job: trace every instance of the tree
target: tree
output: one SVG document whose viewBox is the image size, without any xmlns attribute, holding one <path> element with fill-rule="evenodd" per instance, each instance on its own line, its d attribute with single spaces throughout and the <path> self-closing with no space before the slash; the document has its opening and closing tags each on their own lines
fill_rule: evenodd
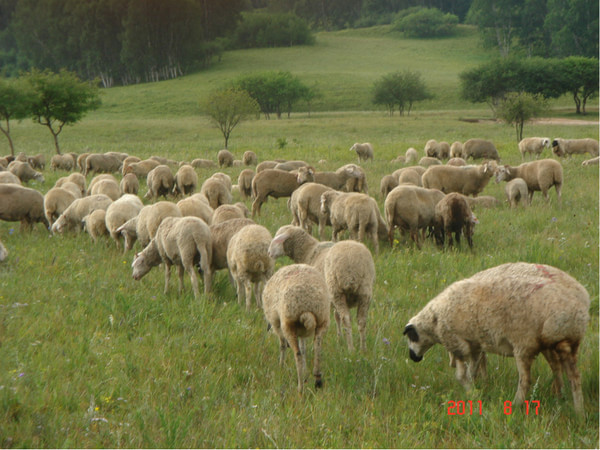
<svg viewBox="0 0 600 450">
<path fill-rule="evenodd" d="M 393 29 L 404 32 L 405 36 L 418 38 L 447 36 L 453 34 L 458 23 L 458 16 L 448 13 L 444 13 L 436 8 L 421 8 L 407 15 L 403 16 L 394 22 Z"/>
<path fill-rule="evenodd" d="M 210 117 L 212 121 L 221 131 L 225 140 L 225 148 L 228 148 L 228 143 L 231 132 L 238 124 L 244 120 L 257 116 L 260 111 L 258 104 L 246 91 L 233 89 L 229 89 L 214 91 L 202 105 L 204 110 Z"/>
<path fill-rule="evenodd" d="M 564 81 L 564 91 L 572 94 L 576 107 L 576 114 L 586 114 L 585 106 L 586 108 L 587 99 L 598 93 L 599 89 L 598 82 L 599 76 L 598 59 L 577 56 L 573 56 L 561 60 L 557 71 L 562 74 Z"/>
<path fill-rule="evenodd" d="M 15 154 L 13 142 L 10 133 L 10 120 L 15 119 L 20 120 L 30 116 L 30 107 L 32 100 L 32 93 L 22 81 L 17 79 L 13 80 L 0 79 L 0 120 L 5 121 L 5 126 L 0 125 L 0 130 L 6 137 L 9 143 L 11 155 Z"/>
<path fill-rule="evenodd" d="M 545 18 L 544 28 L 551 37 L 550 52 L 553 56 L 561 57 L 574 56 L 598 57 L 599 51 L 599 4 L 597 0 L 547 0 L 548 13 Z"/>
<path fill-rule="evenodd" d="M 75 73 L 63 69 L 58 73 L 54 73 L 48 70 L 42 71 L 35 69 L 25 74 L 24 77 L 34 93 L 30 113 L 34 121 L 48 128 L 53 137 L 57 154 L 61 154 L 58 140 L 58 136 L 66 125 L 76 124 L 88 111 L 98 108 L 100 104 L 98 84 L 80 80 Z"/>
<path fill-rule="evenodd" d="M 477 25 L 480 30 L 484 44 L 491 47 L 497 46 L 502 57 L 508 57 L 512 46 L 514 36 L 520 22 L 519 21 L 523 4 L 523 0 L 473 0 L 466 19 L 467 23 L 471 23 Z"/>
<path fill-rule="evenodd" d="M 537 116 L 546 108 L 545 100 L 542 96 L 525 92 L 510 92 L 504 99 L 498 109 L 498 117 L 505 121 L 507 124 L 515 126 L 517 142 L 521 141 L 523 137 L 523 131 L 524 123 Z"/>
<path fill-rule="evenodd" d="M 372 102 L 375 104 L 384 105 L 388 110 L 389 115 L 392 116 L 396 108 L 402 116 L 406 108 L 409 116 L 414 102 L 424 100 L 430 97 L 420 73 L 406 70 L 402 72 L 397 72 L 385 75 L 375 82 L 373 86 L 373 93 Z"/>
</svg>

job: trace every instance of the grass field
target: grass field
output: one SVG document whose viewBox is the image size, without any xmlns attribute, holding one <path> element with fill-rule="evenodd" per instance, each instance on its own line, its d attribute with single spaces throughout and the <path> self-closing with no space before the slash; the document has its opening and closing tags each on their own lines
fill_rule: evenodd
<svg viewBox="0 0 600 450">
<path fill-rule="evenodd" d="M 554 190 L 547 205 L 536 192 L 532 206 L 511 211 L 505 203 L 495 209 L 476 211 L 480 222 L 475 231 L 474 248 L 442 251 L 428 241 L 420 252 L 402 236 L 394 249 L 384 242 L 375 260 L 377 277 L 368 325 L 366 354 L 348 352 L 331 325 L 323 345 L 324 388 L 316 392 L 309 383 L 303 398 L 296 393 L 294 361 L 288 352 L 285 367 L 278 367 L 278 341 L 266 328 L 262 312 L 238 305 L 224 270 L 216 275 L 213 296 L 195 302 L 187 276 L 183 296 L 178 296 L 174 279 L 167 295 L 162 294 L 163 272 L 157 267 L 138 283 L 131 278 L 132 251 L 123 255 L 108 238 L 94 244 L 86 234 L 50 236 L 39 225 L 30 233 L 20 232 L 18 223 L 0 222 L 0 237 L 11 253 L 0 267 L 0 447 L 174 447 L 531 448 L 597 448 L 599 444 L 598 277 L 598 167 L 581 167 L 582 156 L 563 161 L 565 180 L 562 205 L 557 204 Z M 478 48 L 475 37 L 468 29 L 454 41 L 406 41 L 377 29 L 318 34 L 315 48 L 255 50 L 228 53 L 209 71 L 169 82 L 112 89 L 103 93 L 104 106 L 61 135 L 62 151 L 123 151 L 140 156 L 161 155 L 180 160 L 215 157 L 223 138 L 196 109 L 198 100 L 216 85 L 244 71 L 282 68 L 319 82 L 325 94 L 313 111 L 293 114 L 291 119 L 245 122 L 233 131 L 230 148 L 238 158 L 246 150 L 255 150 L 260 160 L 276 158 L 328 161 L 317 168 L 329 171 L 356 159 L 348 150 L 354 141 L 372 141 L 376 151 L 375 162 L 366 164 L 370 194 L 384 207 L 378 191 L 380 178 L 399 167 L 388 162 L 411 146 L 421 151 L 428 138 L 451 142 L 480 136 L 494 141 L 505 164 L 520 164 L 513 128 L 488 120 L 476 124 L 458 120 L 465 117 L 490 118 L 489 109 L 460 102 L 454 83 L 463 67 L 492 57 Z M 443 347 L 434 347 L 418 365 L 409 360 L 403 329 L 408 320 L 447 285 L 484 269 L 512 261 L 544 262 L 569 272 L 585 286 L 591 296 L 591 319 L 577 364 L 582 374 L 586 416 L 581 421 L 574 416 L 569 388 L 561 400 L 551 396 L 551 373 L 543 357 L 534 362 L 529 400 L 540 400 L 539 414 L 517 410 L 505 415 L 504 402 L 513 398 L 518 380 L 514 359 L 488 355 L 488 377 L 467 394 L 456 381 Z M 388 117 L 384 112 L 372 110 L 366 90 L 379 75 L 403 68 L 404 57 L 421 69 L 440 95 L 407 117 Z M 51 154 L 51 136 L 41 126 L 25 122 L 13 126 L 16 151 Z M 597 124 L 578 124 L 526 124 L 526 136 L 599 137 Z M 267 202 L 258 221 L 274 233 L 291 219 L 284 199 Z M 448 401 L 481 401 L 482 414 L 448 415 Z M 560 99 L 548 115 L 571 118 L 569 99 Z M 45 170 L 46 183 L 29 185 L 45 193 L 62 174 Z M 483 192 L 504 201 L 503 184 L 490 183 Z M 241 168 L 223 169 L 235 180 Z M 212 171 L 202 169 L 198 174 L 204 180 Z M 279 259 L 277 267 L 291 262 Z"/>
</svg>

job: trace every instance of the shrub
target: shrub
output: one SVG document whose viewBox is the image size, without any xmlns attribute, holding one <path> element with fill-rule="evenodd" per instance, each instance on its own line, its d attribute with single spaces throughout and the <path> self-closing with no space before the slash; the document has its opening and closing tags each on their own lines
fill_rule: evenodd
<svg viewBox="0 0 600 450">
<path fill-rule="evenodd" d="M 458 16 L 448 13 L 445 14 L 436 8 L 423 8 L 408 14 L 403 13 L 395 20 L 392 28 L 397 31 L 402 31 L 408 37 L 416 37 L 418 38 L 448 36 L 453 34 L 458 23 Z"/>
<path fill-rule="evenodd" d="M 242 14 L 242 20 L 236 29 L 233 38 L 233 45 L 238 48 L 275 47 L 301 45 L 310 45 L 314 43 L 314 37 L 311 33 L 307 24 L 304 20 L 293 14 L 271 14 L 254 12 Z"/>
</svg>

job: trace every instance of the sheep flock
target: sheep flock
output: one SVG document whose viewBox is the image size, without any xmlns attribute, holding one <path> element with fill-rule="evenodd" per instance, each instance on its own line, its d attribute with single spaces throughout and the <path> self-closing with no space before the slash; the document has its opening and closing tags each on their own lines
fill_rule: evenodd
<svg viewBox="0 0 600 450">
<path fill-rule="evenodd" d="M 542 192 L 537 201 L 546 208 L 565 208 L 561 188 L 577 181 L 564 178 L 561 158 L 586 153 L 598 156 L 598 141 L 571 142 L 560 138 L 527 138 L 517 146 L 524 162 L 517 167 L 504 164 L 493 142 L 473 138 L 464 143 L 427 140 L 421 155 L 412 147 L 389 164 L 401 167 L 370 183 L 381 187 L 376 195 L 369 194 L 367 178 L 378 156 L 372 143 L 353 144 L 354 155 L 334 171 L 320 170 L 321 161 L 263 160 L 260 151 L 237 155 L 223 149 L 212 159 L 177 161 L 157 155 L 146 159 L 118 152 L 55 155 L 46 169 L 44 155 L 0 157 L 0 220 L 19 223 L 23 239 L 42 230 L 62 240 L 75 233 L 88 232 L 92 246 L 101 243 L 123 253 L 133 262 L 124 275 L 145 284 L 144 275 L 160 265 L 164 273 L 164 295 L 170 292 L 169 281 L 172 268 L 178 272 L 178 295 L 190 295 L 185 278 L 190 277 L 193 302 L 214 301 L 215 277 L 218 270 L 229 270 L 229 295 L 249 311 L 260 310 L 279 342 L 280 364 L 284 364 L 286 347 L 292 347 L 297 369 L 299 394 L 305 392 L 306 340 L 313 339 L 315 387 L 321 388 L 327 372 L 327 354 L 320 350 L 333 313 L 336 321 L 340 352 L 354 352 L 350 309 L 357 309 L 361 356 L 370 354 L 368 335 L 374 336 L 376 325 L 367 326 L 369 307 L 375 305 L 374 285 L 379 283 L 374 264 L 384 247 L 394 251 L 406 248 L 411 252 L 434 251 L 444 254 L 478 251 L 477 228 L 492 226 L 476 217 L 477 209 L 506 208 L 513 214 L 527 214 L 530 208 L 515 208 L 520 200 L 524 207 L 533 204 L 535 191 Z M 411 359 L 419 362 L 430 347 L 439 342 L 448 351 L 459 382 L 469 391 L 479 375 L 486 372 L 486 351 L 516 358 L 519 380 L 515 403 L 522 404 L 530 387 L 530 367 L 535 355 L 542 352 L 554 375 L 553 392 L 560 395 L 563 370 L 569 380 L 575 413 L 584 414 L 584 400 L 576 357 L 589 321 L 590 296 L 582 285 L 566 273 L 541 261 L 530 264 L 516 262 L 488 269 L 447 287 L 416 315 L 403 324 Z M 289 215 L 276 218 L 277 227 L 269 230 L 263 217 L 270 216 L 273 202 L 287 202 Z M 493 177 L 496 183 L 506 181 L 506 200 L 483 195 Z M 15 254 L 0 237 L 0 268 L 15 264 Z M 64 173 L 53 186 L 45 185 L 50 173 Z M 286 255 L 293 264 L 278 257 Z"/>
</svg>

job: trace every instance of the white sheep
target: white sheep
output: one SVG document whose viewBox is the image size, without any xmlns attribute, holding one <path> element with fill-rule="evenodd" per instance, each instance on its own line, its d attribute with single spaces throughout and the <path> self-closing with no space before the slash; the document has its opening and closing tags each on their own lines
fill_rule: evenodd
<svg viewBox="0 0 600 450">
<path fill-rule="evenodd" d="M 102 194 L 106 195 L 114 201 L 118 199 L 121 194 L 121 190 L 119 184 L 115 178 L 111 175 L 106 175 L 111 178 L 102 179 L 90 185 L 90 195 Z"/>
<path fill-rule="evenodd" d="M 373 147 L 371 143 L 366 142 L 364 143 L 355 143 L 350 149 L 350 151 L 355 151 L 358 157 L 358 162 L 370 160 L 373 161 L 374 154 Z"/>
<path fill-rule="evenodd" d="M 492 142 L 487 140 L 481 139 L 468 139 L 463 145 L 462 157 L 467 161 L 470 157 L 474 159 L 481 159 L 479 158 L 491 159 L 497 161 L 500 159 L 496 148 Z"/>
<path fill-rule="evenodd" d="M 272 276 L 274 263 L 268 252 L 272 237 L 268 229 L 258 224 L 245 226 L 233 235 L 227 247 L 227 264 L 236 286 L 238 303 L 242 303 L 245 298 L 246 309 L 249 310 L 251 306 L 252 293 L 253 293 L 258 307 L 262 309 L 262 293 L 265 282 Z"/>
<path fill-rule="evenodd" d="M 429 167 L 422 176 L 422 183 L 424 188 L 437 189 L 445 193 L 457 192 L 467 196 L 470 195 L 477 196 L 487 185 L 494 174 L 494 170 L 497 166 L 492 162 L 486 162 L 481 165 L 475 166 L 454 166 L 442 165 Z"/>
<path fill-rule="evenodd" d="M 240 172 L 238 179 L 238 183 L 239 191 L 243 199 L 247 199 L 251 197 L 252 193 L 252 180 L 255 176 L 255 172 L 251 169 L 245 169 Z"/>
<path fill-rule="evenodd" d="M 232 153 L 228 150 L 227 149 L 223 149 L 219 151 L 217 155 L 217 159 L 219 167 L 230 167 L 233 165 L 234 157 Z"/>
<path fill-rule="evenodd" d="M 398 182 L 397 178 L 393 175 L 389 174 L 383 176 L 380 182 L 380 193 L 383 199 L 385 199 L 391 190 L 397 186 Z"/>
<path fill-rule="evenodd" d="M 22 185 L 21 181 L 17 176 L 12 173 L 8 171 L 0 171 L 0 184 L 11 184 Z"/>
<path fill-rule="evenodd" d="M 108 173 L 119 172 L 122 165 L 122 160 L 117 155 L 111 154 L 91 154 L 85 159 L 86 167 L 84 174 L 86 176 L 91 173 Z"/>
<path fill-rule="evenodd" d="M 8 170 L 19 178 L 21 182 L 26 183 L 33 179 L 41 183 L 45 181 L 42 173 L 37 171 L 33 169 L 29 163 L 20 161 L 12 161 L 8 166 Z"/>
<path fill-rule="evenodd" d="M 521 178 L 515 178 L 506 183 L 505 188 L 505 192 L 507 200 L 511 208 L 516 208 L 520 200 L 523 202 L 524 206 L 527 206 L 529 198 L 528 194 L 528 190 L 526 182 Z"/>
<path fill-rule="evenodd" d="M 64 184 L 70 182 L 76 184 L 79 188 L 79 193 L 78 198 L 79 198 L 85 195 L 87 191 L 87 187 L 86 178 L 82 174 L 78 173 L 72 173 L 66 177 L 62 177 L 57 180 L 54 187 L 63 187 Z"/>
<path fill-rule="evenodd" d="M 210 226 L 212 222 L 212 216 L 214 212 L 213 208 L 208 203 L 208 201 L 203 194 L 195 194 L 191 196 L 181 200 L 177 204 L 181 212 L 182 216 L 194 216 L 202 219 Z"/>
<path fill-rule="evenodd" d="M 321 195 L 325 192 L 333 189 L 329 187 L 318 183 L 310 182 L 303 184 L 293 192 L 288 203 L 288 206 L 292 214 L 292 225 L 300 226 L 310 234 L 312 233 L 312 223 L 318 224 L 318 231 L 320 239 L 325 240 L 325 226 L 329 224 L 327 214 L 321 213 Z"/>
<path fill-rule="evenodd" d="M 189 164 L 185 164 L 180 166 L 175 176 L 173 191 L 174 195 L 189 195 L 195 192 L 198 182 L 198 176 L 193 167 Z"/>
<path fill-rule="evenodd" d="M 290 172 L 296 170 L 297 170 L 301 167 L 307 167 L 310 165 L 306 162 L 301 160 L 292 160 L 290 161 L 286 161 L 277 163 L 273 168 L 279 170 Z"/>
<path fill-rule="evenodd" d="M 206 159 L 199 158 L 195 158 L 197 159 L 192 160 L 190 164 L 192 167 L 197 168 L 209 168 L 216 167 L 216 163 L 214 161 Z"/>
<path fill-rule="evenodd" d="M 321 348 L 323 336 L 329 326 L 330 316 L 330 299 L 323 276 L 313 267 L 303 264 L 294 264 L 280 268 L 266 284 L 263 295 L 263 308 L 265 317 L 280 340 L 280 350 L 279 363 L 283 366 L 286 347 L 290 346 L 294 354 L 297 369 L 298 393 L 303 394 L 306 367 L 306 339 L 314 336 L 313 353 L 314 359 L 313 374 L 315 378 L 315 387 L 320 388 L 323 384 L 321 369 Z"/>
<path fill-rule="evenodd" d="M 569 139 L 555 138 L 552 142 L 553 153 L 558 156 L 562 157 L 567 156 L 571 157 L 574 154 L 581 154 L 588 153 L 592 156 L 599 156 L 599 145 L 598 140 L 589 138 L 583 139 Z"/>
<path fill-rule="evenodd" d="M 461 142 L 457 141 L 456 141 L 451 144 L 450 149 L 450 158 L 462 158 L 463 156 L 463 146 Z"/>
<path fill-rule="evenodd" d="M 438 165 L 442 164 L 440 160 L 434 157 L 430 157 L 427 156 L 423 157 L 419 160 L 418 165 L 424 167 L 428 167 L 434 165 Z"/>
<path fill-rule="evenodd" d="M 228 188 L 226 181 L 219 177 L 212 176 L 203 182 L 200 193 L 205 196 L 208 201 L 210 206 L 214 209 L 223 204 L 229 204 L 232 202 L 231 187 Z"/>
<path fill-rule="evenodd" d="M 140 211 L 138 215 L 126 222 L 116 230 L 123 235 L 125 242 L 125 251 L 130 250 L 133 246 L 136 240 L 139 240 L 141 246 L 146 247 L 150 241 L 155 235 L 160 224 L 166 217 L 182 217 L 181 212 L 176 204 L 166 201 L 160 201 L 154 204 L 144 206 Z"/>
<path fill-rule="evenodd" d="M 549 201 L 548 191 L 553 185 L 555 188 L 559 204 L 561 200 L 561 192 L 563 181 L 563 171 L 562 166 L 558 161 L 551 159 L 544 159 L 523 163 L 516 167 L 507 165 L 501 166 L 496 169 L 496 183 L 503 181 L 509 181 L 515 178 L 522 178 L 526 182 L 529 194 L 529 204 L 531 204 L 532 198 L 535 191 L 541 191 L 546 201 Z"/>
<path fill-rule="evenodd" d="M 247 166 L 256 166 L 258 162 L 258 158 L 255 152 L 251 151 L 245 151 L 243 155 L 242 160 L 243 164 Z"/>
<path fill-rule="evenodd" d="M 168 165 L 161 164 L 150 171 L 147 176 L 147 192 L 143 198 L 155 200 L 158 199 L 161 195 L 166 199 L 169 194 L 174 190 L 175 178 Z"/>
<path fill-rule="evenodd" d="M 132 173 L 139 179 L 143 178 L 147 178 L 149 172 L 156 167 L 161 164 L 157 161 L 152 159 L 148 159 L 137 162 L 132 162 L 127 165 L 127 167 L 123 166 L 122 173 L 124 175 L 128 173 Z"/>
<path fill-rule="evenodd" d="M 112 201 L 109 197 L 103 194 L 96 194 L 73 201 L 58 218 L 53 224 L 51 229 L 53 233 L 62 233 L 70 230 L 81 231 L 82 223 L 83 218 L 95 210 L 98 209 L 106 210 Z"/>
<path fill-rule="evenodd" d="M 472 238 L 475 224 L 479 223 L 472 211 L 465 196 L 457 193 L 450 193 L 440 200 L 435 207 L 435 216 L 434 235 L 438 244 L 443 247 L 447 236 L 449 246 L 453 247 L 453 233 L 457 244 L 459 244 L 461 234 L 465 234 L 464 235 L 470 248 L 474 247 Z"/>
<path fill-rule="evenodd" d="M 600 157 L 597 156 L 597 157 L 586 160 L 582 162 L 582 166 L 594 165 L 598 165 L 600 161 Z"/>
<path fill-rule="evenodd" d="M 299 177 L 302 182 L 313 181 L 330 187 L 336 190 L 343 190 L 349 181 L 359 180 L 362 176 L 365 180 L 360 184 L 364 185 L 366 182 L 366 177 L 362 168 L 354 164 L 348 164 L 339 168 L 334 172 L 326 171 L 318 172 L 314 172 L 314 179 L 302 178 L 303 174 L 299 173 Z"/>
<path fill-rule="evenodd" d="M 550 138 L 544 137 L 529 137 L 521 140 L 518 145 L 523 161 L 525 158 L 525 154 L 528 153 L 535 156 L 536 160 L 540 156 L 545 148 L 550 148 Z"/>
<path fill-rule="evenodd" d="M 200 219 L 195 217 L 167 217 L 161 223 L 154 237 L 141 253 L 137 254 L 132 264 L 133 272 L 132 276 L 135 280 L 139 280 L 153 267 L 163 263 L 165 268 L 165 282 L 164 293 L 167 294 L 170 275 L 170 270 L 173 265 L 177 266 L 179 279 L 179 295 L 183 289 L 183 276 L 185 271 L 189 274 L 195 298 L 199 298 L 198 280 L 195 265 L 199 265 L 203 274 L 205 295 L 211 290 L 211 278 L 212 240 L 208 225 Z"/>
<path fill-rule="evenodd" d="M 73 168 L 75 163 L 70 155 L 57 154 L 52 156 L 50 164 L 51 169 L 55 171 L 58 170 L 71 171 Z"/>
<path fill-rule="evenodd" d="M 357 165 L 353 164 L 347 164 L 340 169 L 345 169 L 348 173 L 352 173 L 347 180 L 345 184 L 341 189 L 346 192 L 360 192 L 368 194 L 368 186 L 366 172 L 363 168 Z M 317 176 L 319 173 L 317 171 Z"/>
<path fill-rule="evenodd" d="M 448 142 L 442 141 L 440 142 L 439 143 L 439 159 L 448 159 L 450 156 L 450 145 Z"/>
<path fill-rule="evenodd" d="M 410 319 L 403 332 L 409 339 L 410 358 L 416 362 L 421 361 L 425 352 L 439 342 L 453 355 L 456 363 L 456 377 L 468 391 L 476 375 L 485 351 L 515 358 L 519 376 L 518 388 L 512 405 L 520 405 L 524 402 L 531 383 L 530 368 L 537 354 L 542 353 L 547 360 L 554 374 L 553 391 L 559 395 L 562 388 L 562 368 L 566 372 L 571 384 L 575 411 L 579 414 L 584 414 L 581 378 L 576 365 L 578 350 L 586 331 L 589 318 L 590 297 L 585 288 L 567 273 L 548 265 L 519 262 L 504 264 L 478 273 L 467 279 L 455 282 L 428 303 L 417 315 Z"/>
<path fill-rule="evenodd" d="M 89 234 L 93 242 L 96 242 L 99 236 L 107 235 L 108 231 L 106 227 L 105 219 L 106 215 L 106 210 L 102 209 L 98 209 L 85 216 L 82 220 L 83 227 L 85 231 Z"/>
<path fill-rule="evenodd" d="M 407 164 L 412 164 L 417 163 L 418 159 L 418 154 L 417 150 L 412 147 L 411 147 L 406 150 L 405 155 L 404 163 Z"/>
<path fill-rule="evenodd" d="M 50 227 L 51 227 L 55 220 L 66 210 L 69 205 L 75 201 L 76 197 L 68 190 L 61 187 L 54 187 L 48 191 L 44 197 L 44 213 Z"/>
<path fill-rule="evenodd" d="M 46 229 L 50 226 L 44 214 L 43 202 L 44 198 L 40 192 L 34 189 L 28 188 L 15 184 L 0 184 L 0 220 L 9 221 L 20 221 L 20 231 L 31 230 L 34 223 L 42 223 Z"/>
<path fill-rule="evenodd" d="M 295 189 L 305 182 L 310 182 L 314 181 L 315 168 L 309 167 L 301 167 L 296 174 L 276 169 L 266 169 L 256 173 L 252 181 L 252 192 L 254 199 L 252 206 L 252 218 L 256 215 L 260 215 L 261 206 L 265 202 L 269 196 L 276 198 L 286 197 L 290 197 Z"/>
<path fill-rule="evenodd" d="M 231 219 L 238 218 L 245 218 L 250 215 L 249 211 L 245 204 L 241 202 L 237 202 L 236 204 L 221 205 L 214 210 L 210 224 L 217 224 Z"/>
<path fill-rule="evenodd" d="M 434 139 L 429 139 L 426 143 L 424 147 L 424 153 L 426 157 L 430 157 L 434 158 L 441 159 L 440 154 L 440 146 L 438 142 Z"/>
<path fill-rule="evenodd" d="M 122 178 L 119 184 L 120 191 L 122 195 L 125 194 L 132 194 L 137 196 L 139 189 L 139 181 L 137 177 L 132 173 L 126 173 Z"/>
<path fill-rule="evenodd" d="M 117 248 L 120 248 L 120 237 L 122 237 L 122 233 L 117 230 L 129 220 L 137 216 L 143 207 L 144 205 L 137 195 L 131 194 L 125 194 L 109 205 L 106 210 L 105 225 L 112 239 L 115 241 Z"/>
</svg>

